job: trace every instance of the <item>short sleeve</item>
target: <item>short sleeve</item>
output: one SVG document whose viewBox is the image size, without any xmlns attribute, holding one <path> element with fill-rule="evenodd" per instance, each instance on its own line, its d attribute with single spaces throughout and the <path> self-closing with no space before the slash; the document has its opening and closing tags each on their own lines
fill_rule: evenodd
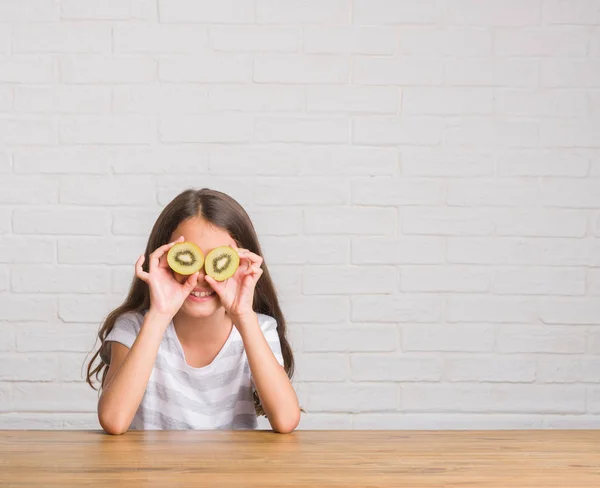
<svg viewBox="0 0 600 488">
<path fill-rule="evenodd" d="M 143 319 L 142 315 L 138 313 L 129 312 L 122 315 L 117 318 L 113 327 L 106 337 L 104 343 L 102 358 L 108 365 L 109 361 L 105 360 L 110 358 L 110 346 L 109 342 L 117 342 L 122 344 L 129 348 L 131 348 L 140 330 Z"/>
<path fill-rule="evenodd" d="M 281 346 L 279 336 L 277 330 L 277 322 L 273 317 L 264 315 L 264 322 L 260 325 L 267 342 L 275 357 L 281 366 L 284 366 L 284 362 L 281 350 Z"/>
</svg>

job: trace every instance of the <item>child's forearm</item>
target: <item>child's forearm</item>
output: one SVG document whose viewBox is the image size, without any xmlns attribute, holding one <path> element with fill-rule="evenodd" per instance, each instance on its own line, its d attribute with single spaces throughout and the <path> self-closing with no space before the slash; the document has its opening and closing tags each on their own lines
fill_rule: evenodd
<svg viewBox="0 0 600 488">
<path fill-rule="evenodd" d="M 157 356 L 159 346 L 169 321 L 164 318 L 149 313 L 145 317 L 144 322 L 137 337 L 119 369 L 106 385 L 104 385 L 98 406 L 98 415 L 100 422 L 104 429 L 113 434 L 123 433 L 128 429 L 141 402 Z"/>
<path fill-rule="evenodd" d="M 277 361 L 270 348 L 260 328 L 257 315 L 255 313 L 249 316 L 238 319 L 236 323 L 242 337 L 254 383 L 267 417 L 273 429 L 278 432 L 289 433 L 297 427 L 300 419 L 300 408 L 296 394 L 285 371 Z"/>
</svg>

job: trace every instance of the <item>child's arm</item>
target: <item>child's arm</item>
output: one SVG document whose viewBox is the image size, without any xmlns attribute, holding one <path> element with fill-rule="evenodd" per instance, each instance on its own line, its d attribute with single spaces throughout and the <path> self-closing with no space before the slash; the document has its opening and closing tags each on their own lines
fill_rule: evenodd
<svg viewBox="0 0 600 488">
<path fill-rule="evenodd" d="M 108 434 L 121 434 L 127 431 L 143 397 L 158 351 L 164 333 L 170 322 L 170 318 L 149 311 L 145 316 L 140 332 L 130 349 L 120 343 L 112 342 L 111 347 L 111 360 L 107 375 L 98 404 L 98 416 L 100 424 Z"/>
<path fill-rule="evenodd" d="M 300 420 L 300 408 L 296 394 L 286 373 L 275 357 L 260 327 L 257 314 L 253 313 L 237 319 L 236 325 L 242 337 L 254 383 L 265 412 L 274 431 L 281 433 L 289 433 L 296 428 Z"/>
</svg>

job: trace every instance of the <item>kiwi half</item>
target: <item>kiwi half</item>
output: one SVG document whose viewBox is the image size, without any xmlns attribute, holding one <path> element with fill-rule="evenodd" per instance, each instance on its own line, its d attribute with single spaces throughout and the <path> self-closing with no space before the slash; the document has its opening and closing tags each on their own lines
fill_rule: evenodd
<svg viewBox="0 0 600 488">
<path fill-rule="evenodd" d="M 205 262 L 205 273 L 217 281 L 223 281 L 233 276 L 239 266 L 240 260 L 239 255 L 236 250 L 229 246 L 220 246 L 212 250 L 207 254 Z"/>
<path fill-rule="evenodd" d="M 176 272 L 182 275 L 190 275 L 200 270 L 204 263 L 204 256 L 200 248 L 193 243 L 189 242 L 182 242 L 174 245 L 169 251 L 167 257 L 167 261 L 170 267 Z"/>
</svg>

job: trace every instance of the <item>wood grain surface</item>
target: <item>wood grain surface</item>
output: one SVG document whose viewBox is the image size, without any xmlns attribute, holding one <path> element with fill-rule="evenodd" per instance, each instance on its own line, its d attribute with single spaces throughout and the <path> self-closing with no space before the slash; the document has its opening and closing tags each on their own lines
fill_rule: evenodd
<svg viewBox="0 0 600 488">
<path fill-rule="evenodd" d="M 179 487 L 189 486 L 250 487 L 478 487 L 536 487 L 600 487 L 600 431 L 580 430 L 517 431 L 297 431 L 286 436 L 264 431 L 132 431 L 120 436 L 110 436 L 98 431 L 0 431 L 0 487 L 40 486 L 80 487 L 84 486 Z"/>
</svg>

